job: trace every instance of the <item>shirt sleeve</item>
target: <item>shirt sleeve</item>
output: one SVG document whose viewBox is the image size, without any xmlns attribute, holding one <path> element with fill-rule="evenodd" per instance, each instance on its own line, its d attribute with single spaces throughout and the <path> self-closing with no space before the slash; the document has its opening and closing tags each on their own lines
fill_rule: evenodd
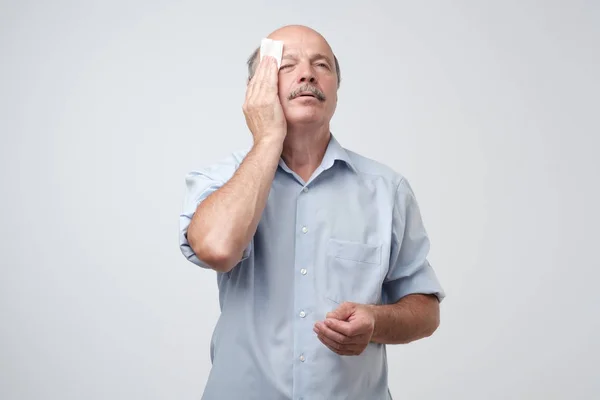
<svg viewBox="0 0 600 400">
<path fill-rule="evenodd" d="M 210 266 L 198 258 L 189 244 L 187 237 L 188 229 L 193 216 L 199 204 L 203 201 L 210 195 L 223 186 L 234 174 L 240 163 L 239 156 L 234 155 L 202 170 L 193 171 L 187 174 L 185 178 L 185 189 L 183 209 L 180 215 L 179 240 L 180 249 L 183 255 L 191 262 L 203 268 L 211 269 Z M 242 258 L 240 262 L 248 258 L 251 254 L 252 240 L 243 252 Z"/>
<path fill-rule="evenodd" d="M 397 188 L 395 199 L 393 218 L 390 263 L 389 269 L 383 284 L 382 300 L 384 304 L 393 304 L 408 294 L 434 294 L 440 302 L 446 296 L 432 267 L 427 259 L 430 248 L 430 242 L 424 226 L 419 207 L 410 184 L 403 178 Z"/>
</svg>

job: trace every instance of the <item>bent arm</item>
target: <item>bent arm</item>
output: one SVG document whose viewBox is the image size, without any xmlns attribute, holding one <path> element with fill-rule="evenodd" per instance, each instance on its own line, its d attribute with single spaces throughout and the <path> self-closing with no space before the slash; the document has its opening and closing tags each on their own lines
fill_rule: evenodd
<svg viewBox="0 0 600 400">
<path fill-rule="evenodd" d="M 403 178 L 397 188 L 392 229 L 392 240 L 389 270 L 383 285 L 382 296 L 382 305 L 374 305 L 372 309 L 375 321 L 375 328 L 372 340 L 377 343 L 390 344 L 405 344 L 431 335 L 437 330 L 440 320 L 440 304 L 445 294 L 432 267 L 427 259 L 430 247 L 430 243 L 414 193 L 409 183 Z"/>
<path fill-rule="evenodd" d="M 188 229 L 187 238 L 190 246 L 198 258 L 219 272 L 229 272 L 242 258 L 243 251 L 247 246 L 255 233 L 265 206 L 282 150 L 282 144 L 275 140 L 265 140 L 255 143 L 234 174 L 225 184 L 200 203 L 193 216 Z"/>
<path fill-rule="evenodd" d="M 440 321 L 439 300 L 435 295 L 412 294 L 404 297 L 394 304 L 370 306 L 375 318 L 374 332 L 371 341 L 383 344 L 404 344 L 430 336 L 435 332 L 439 325 Z"/>
</svg>

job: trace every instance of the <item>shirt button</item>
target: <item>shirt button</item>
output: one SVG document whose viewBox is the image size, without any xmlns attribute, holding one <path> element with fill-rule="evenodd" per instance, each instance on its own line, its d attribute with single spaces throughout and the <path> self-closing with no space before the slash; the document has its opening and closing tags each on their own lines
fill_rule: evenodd
<svg viewBox="0 0 600 400">
<path fill-rule="evenodd" d="M 301 311 L 299 314 L 300 317 L 303 318 L 307 315 L 306 314 L 305 311 Z"/>
<path fill-rule="evenodd" d="M 303 233 L 307 233 L 308 231 L 308 229 L 305 225 L 303 228 L 302 226 L 302 231 Z"/>
<path fill-rule="evenodd" d="M 301 362 L 304 362 L 305 360 L 305 356 L 303 355 L 302 354 L 299 358 Z"/>
<path fill-rule="evenodd" d="M 304 268 L 303 267 L 300 271 L 300 272 L 302 275 L 306 275 L 307 274 L 307 270 Z"/>
<path fill-rule="evenodd" d="M 306 187 L 304 187 L 303 190 L 304 193 L 308 192 L 308 188 Z"/>
</svg>

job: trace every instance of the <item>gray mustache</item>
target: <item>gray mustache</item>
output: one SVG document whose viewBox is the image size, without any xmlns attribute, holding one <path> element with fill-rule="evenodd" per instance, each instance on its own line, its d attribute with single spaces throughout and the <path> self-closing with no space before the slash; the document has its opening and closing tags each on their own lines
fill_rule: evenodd
<svg viewBox="0 0 600 400">
<path fill-rule="evenodd" d="M 321 91 L 317 88 L 311 85 L 307 84 L 306 84 L 294 90 L 288 97 L 288 100 L 291 100 L 297 97 L 302 93 L 305 92 L 309 92 L 313 94 L 320 101 L 324 101 L 326 98 L 323 92 Z"/>
</svg>

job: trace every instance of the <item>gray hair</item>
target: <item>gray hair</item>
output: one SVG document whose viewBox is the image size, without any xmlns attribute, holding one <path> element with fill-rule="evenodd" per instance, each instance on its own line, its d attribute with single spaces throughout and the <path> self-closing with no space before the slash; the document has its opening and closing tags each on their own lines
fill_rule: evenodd
<svg viewBox="0 0 600 400">
<path fill-rule="evenodd" d="M 260 48 L 261 47 L 257 47 L 250 56 L 247 61 L 248 75 L 248 82 L 252 79 L 256 70 L 259 58 Z M 334 54 L 334 59 L 335 67 L 337 78 L 337 85 L 339 89 L 341 82 L 341 76 L 339 62 L 336 56 Z"/>
</svg>

